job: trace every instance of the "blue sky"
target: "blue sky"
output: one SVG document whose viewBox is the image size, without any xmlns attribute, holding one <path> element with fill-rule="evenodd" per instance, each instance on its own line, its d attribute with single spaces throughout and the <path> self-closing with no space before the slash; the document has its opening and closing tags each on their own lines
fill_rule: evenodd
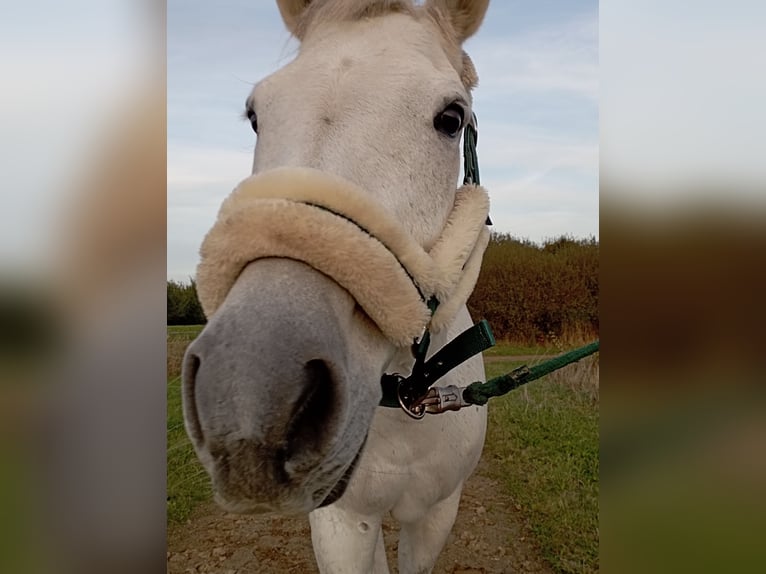
<svg viewBox="0 0 766 574">
<path fill-rule="evenodd" d="M 494 229 L 537 241 L 567 233 L 577 237 L 598 236 L 599 95 L 598 2 L 591 0 L 494 0 L 480 30 L 465 46 L 479 71 L 480 83 L 474 94 L 474 108 L 480 121 L 479 154 L 482 182 L 491 194 Z M 213 222 L 220 203 L 237 183 L 250 173 L 255 135 L 241 118 L 242 105 L 253 84 L 291 60 L 298 46 L 283 27 L 275 2 L 244 0 L 234 1 L 168 0 L 168 278 L 185 280 L 194 275 L 200 241 Z"/>
</svg>

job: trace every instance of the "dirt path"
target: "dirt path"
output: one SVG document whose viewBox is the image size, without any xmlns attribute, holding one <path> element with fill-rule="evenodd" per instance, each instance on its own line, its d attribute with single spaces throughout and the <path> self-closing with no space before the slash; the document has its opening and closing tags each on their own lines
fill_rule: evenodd
<svg viewBox="0 0 766 574">
<path fill-rule="evenodd" d="M 168 574 L 301 574 L 318 572 L 311 547 L 308 518 L 268 518 L 227 514 L 210 502 L 198 508 L 188 522 L 168 530 Z M 502 488 L 486 475 L 486 464 L 482 461 L 473 476 L 467 481 L 455 526 L 434 570 L 434 574 L 486 574 L 519 573 L 550 574 L 551 570 L 540 558 L 531 542 L 526 537 L 519 517 L 510 498 L 502 493 Z M 392 573 L 397 572 L 396 563 L 397 528 L 393 519 L 387 519 L 383 526 L 387 552 Z"/>
</svg>

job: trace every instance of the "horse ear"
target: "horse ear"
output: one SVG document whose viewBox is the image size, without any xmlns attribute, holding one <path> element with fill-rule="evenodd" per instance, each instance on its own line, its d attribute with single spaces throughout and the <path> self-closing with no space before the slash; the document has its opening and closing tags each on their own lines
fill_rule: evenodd
<svg viewBox="0 0 766 574">
<path fill-rule="evenodd" d="M 300 18 L 308 7 L 312 0 L 277 0 L 277 5 L 284 23 L 291 34 L 299 38 L 298 34 Z"/>
<path fill-rule="evenodd" d="M 489 0 L 429 0 L 429 4 L 432 4 L 445 12 L 448 16 L 460 42 L 460 44 L 477 32 L 484 18 L 489 4 Z"/>
</svg>

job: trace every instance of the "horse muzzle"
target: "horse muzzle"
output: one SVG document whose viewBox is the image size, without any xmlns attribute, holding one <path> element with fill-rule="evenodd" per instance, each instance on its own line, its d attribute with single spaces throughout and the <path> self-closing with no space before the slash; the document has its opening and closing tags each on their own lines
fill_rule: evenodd
<svg viewBox="0 0 766 574">
<path fill-rule="evenodd" d="M 365 388 L 350 383 L 356 374 L 349 359 L 344 318 L 351 318 L 355 302 L 331 280 L 299 262 L 269 259 L 248 266 L 235 283 L 226 301 L 186 352 L 183 373 L 183 399 L 186 428 L 198 455 L 212 479 L 217 498 L 223 507 L 237 512 L 307 512 L 323 503 L 336 487 L 344 485 L 366 437 L 366 429 L 351 416 Z"/>
</svg>

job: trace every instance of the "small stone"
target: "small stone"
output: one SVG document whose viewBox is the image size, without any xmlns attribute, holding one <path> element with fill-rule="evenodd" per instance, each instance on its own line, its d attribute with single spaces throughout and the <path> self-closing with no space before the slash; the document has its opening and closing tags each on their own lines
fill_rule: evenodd
<svg viewBox="0 0 766 574">
<path fill-rule="evenodd" d="M 245 568 L 255 557 L 251 549 L 247 548 L 240 548 L 234 551 L 234 552 L 227 562 L 227 566 L 231 567 L 235 569 Z"/>
<path fill-rule="evenodd" d="M 258 544 L 259 542 L 259 546 L 267 548 L 277 548 L 282 546 L 282 541 L 278 537 L 267 534 L 259 537 Z"/>
</svg>

